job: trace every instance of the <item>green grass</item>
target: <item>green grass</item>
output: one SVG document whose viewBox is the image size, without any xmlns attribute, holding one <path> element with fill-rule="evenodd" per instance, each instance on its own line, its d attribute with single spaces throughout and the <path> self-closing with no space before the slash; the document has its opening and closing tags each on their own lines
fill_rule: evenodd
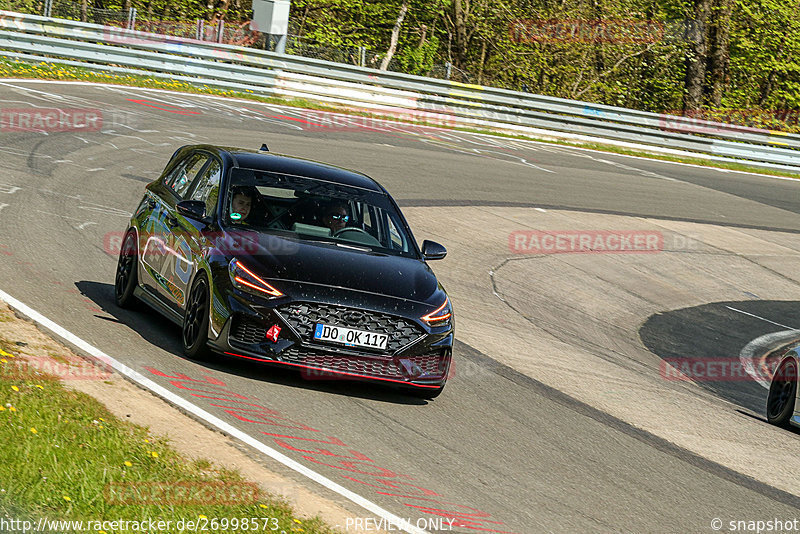
<svg viewBox="0 0 800 534">
<path fill-rule="evenodd" d="M 417 120 L 404 120 L 395 116 L 353 110 L 343 106 L 328 105 L 304 99 L 286 99 L 261 95 L 251 92 L 234 91 L 184 82 L 139 75 L 121 75 L 101 72 L 82 67 L 52 63 L 30 63 L 16 60 L 0 59 L 0 78 L 7 77 L 63 80 L 70 81 L 85 81 L 170 90 L 198 94 L 207 94 L 233 98 L 239 98 L 315 110 L 336 112 L 426 126 L 433 126 L 468 132 L 485 134 L 596 150 L 610 153 L 635 156 L 658 160 L 691 164 L 708 167 L 786 177 L 800 178 L 800 170 L 796 173 L 744 164 L 715 161 L 700 157 L 678 156 L 640 150 L 629 149 L 610 144 L 592 143 L 578 143 L 562 140 L 549 139 L 494 130 L 463 127 L 454 127 Z"/>
<path fill-rule="evenodd" d="M 64 388 L 55 378 L 29 369 L 17 370 L 21 357 L 14 354 L 13 345 L 0 338 L 0 405 L 0 500 L 0 517 L 37 521 L 42 517 L 58 520 L 143 520 L 149 518 L 172 521 L 173 527 L 164 532 L 176 532 L 177 521 L 219 518 L 278 518 L 278 531 L 329 534 L 332 530 L 317 519 L 298 521 L 287 505 L 278 498 L 258 493 L 256 501 L 234 505 L 218 504 L 180 504 L 140 502 L 136 493 L 127 493 L 137 504 L 115 504 L 107 485 L 115 483 L 158 483 L 160 487 L 175 487 L 175 483 L 215 484 L 245 482 L 237 472 L 214 466 L 209 460 L 189 461 L 170 448 L 167 442 L 149 435 L 146 429 L 118 419 L 91 396 Z M 214 532 L 245 532 L 247 529 L 217 528 Z M 118 531 L 108 529 L 107 534 Z"/>
</svg>

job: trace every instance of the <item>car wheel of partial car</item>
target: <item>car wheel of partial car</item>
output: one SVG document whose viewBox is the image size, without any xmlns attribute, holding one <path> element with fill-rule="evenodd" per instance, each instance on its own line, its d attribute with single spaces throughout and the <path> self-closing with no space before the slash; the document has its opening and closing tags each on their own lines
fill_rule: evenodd
<svg viewBox="0 0 800 534">
<path fill-rule="evenodd" d="M 117 305 L 123 308 L 131 308 L 135 303 L 136 299 L 133 294 L 137 284 L 137 265 L 138 247 L 135 232 L 129 231 L 126 235 L 120 250 L 115 280 L 115 301 Z"/>
<path fill-rule="evenodd" d="M 796 362 L 791 358 L 784 361 L 776 371 L 771 384 L 768 396 L 767 405 L 767 417 L 769 423 L 780 426 L 787 426 L 794 410 L 797 387 L 798 371 Z"/>
<path fill-rule="evenodd" d="M 209 303 L 210 299 L 208 282 L 205 274 L 201 273 L 197 277 L 190 291 L 183 322 L 182 333 L 184 352 L 189 359 L 200 360 L 206 359 L 211 355 L 207 346 L 209 319 Z"/>
</svg>

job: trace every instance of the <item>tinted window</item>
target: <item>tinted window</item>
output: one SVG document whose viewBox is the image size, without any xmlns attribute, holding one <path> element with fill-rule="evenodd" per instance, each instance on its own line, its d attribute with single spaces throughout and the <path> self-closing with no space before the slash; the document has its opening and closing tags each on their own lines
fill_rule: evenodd
<svg viewBox="0 0 800 534">
<path fill-rule="evenodd" d="M 369 251 L 417 257 L 406 225 L 386 194 L 310 178 L 234 168 L 231 172 L 229 187 L 226 191 L 223 224 L 280 234 L 293 238 L 321 243 L 345 245 Z"/>
<path fill-rule="evenodd" d="M 198 179 L 190 196 L 190 200 L 198 200 L 206 203 L 206 215 L 210 216 L 215 213 L 216 206 L 219 195 L 219 187 L 221 175 L 221 163 L 217 160 L 212 158 L 209 164 Z"/>
<path fill-rule="evenodd" d="M 192 154 L 179 164 L 171 174 L 166 178 L 166 183 L 180 198 L 184 198 L 198 173 L 203 167 L 210 157 L 202 154 Z"/>
</svg>

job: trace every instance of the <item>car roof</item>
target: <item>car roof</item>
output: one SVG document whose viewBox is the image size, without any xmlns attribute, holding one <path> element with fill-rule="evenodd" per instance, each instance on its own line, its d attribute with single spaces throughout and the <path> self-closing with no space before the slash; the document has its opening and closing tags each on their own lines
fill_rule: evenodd
<svg viewBox="0 0 800 534">
<path fill-rule="evenodd" d="M 268 171 L 317 179 L 339 184 L 361 188 L 382 193 L 386 193 L 383 187 L 370 177 L 364 174 L 332 165 L 302 158 L 264 151 L 229 147 L 213 147 L 222 152 L 227 153 L 232 159 L 235 166 L 248 169 Z"/>
</svg>

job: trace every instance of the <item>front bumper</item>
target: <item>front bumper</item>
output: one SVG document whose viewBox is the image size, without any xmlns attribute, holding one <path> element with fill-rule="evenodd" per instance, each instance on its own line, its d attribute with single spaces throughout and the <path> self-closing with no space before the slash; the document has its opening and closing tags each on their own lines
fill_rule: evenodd
<svg viewBox="0 0 800 534">
<path fill-rule="evenodd" d="M 232 312 L 225 322 L 216 340 L 210 341 L 211 349 L 226 355 L 299 369 L 304 378 L 314 380 L 341 380 L 374 381 L 420 389 L 436 389 L 442 387 L 448 378 L 452 356 L 453 326 L 431 328 L 418 321 L 377 311 L 327 302 L 309 302 L 278 299 L 267 306 L 232 296 L 228 301 Z M 314 325 L 318 322 L 347 327 L 355 326 L 343 322 L 342 314 L 358 311 L 367 316 L 362 329 L 387 333 L 389 339 L 386 350 L 374 350 L 315 341 L 312 336 Z M 272 326 L 280 327 L 280 332 L 275 341 L 266 336 Z"/>
</svg>

